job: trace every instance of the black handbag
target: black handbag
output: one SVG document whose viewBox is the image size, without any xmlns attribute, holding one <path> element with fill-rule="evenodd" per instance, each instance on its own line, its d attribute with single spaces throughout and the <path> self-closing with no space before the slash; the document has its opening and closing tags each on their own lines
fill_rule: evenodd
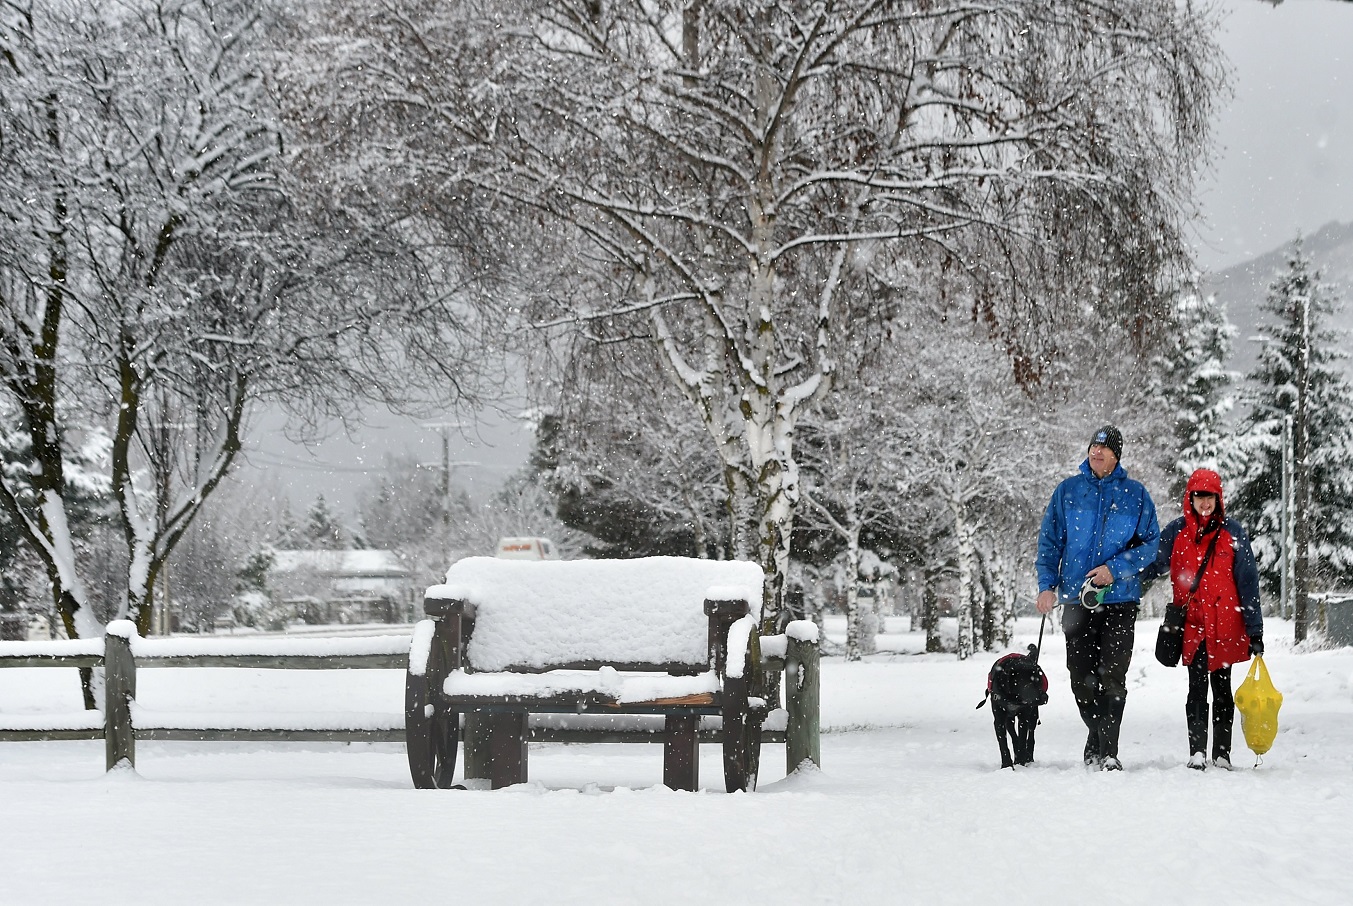
<svg viewBox="0 0 1353 906">
<path fill-rule="evenodd" d="M 1173 602 L 1167 606 L 1156 640 L 1155 656 L 1159 663 L 1168 667 L 1178 666 L 1182 657 L 1183 641 L 1183 629 L 1186 621 L 1188 608 L 1198 588 L 1204 573 L 1211 558 L 1221 531 L 1219 526 L 1200 564 L 1186 600 L 1181 604 Z"/>
<path fill-rule="evenodd" d="M 1167 667 L 1177 667 L 1182 657 L 1183 639 L 1183 629 L 1187 615 L 1187 604 L 1180 605 L 1173 602 L 1166 607 L 1164 617 L 1158 631 L 1155 647 L 1155 656 L 1158 662 Z"/>
</svg>

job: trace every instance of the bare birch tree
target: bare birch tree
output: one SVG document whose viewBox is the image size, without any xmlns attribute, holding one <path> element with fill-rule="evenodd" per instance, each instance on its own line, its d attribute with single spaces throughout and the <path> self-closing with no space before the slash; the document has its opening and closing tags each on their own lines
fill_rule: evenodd
<svg viewBox="0 0 1353 906">
<path fill-rule="evenodd" d="M 331 50 L 357 61 L 339 82 L 365 100 L 357 115 L 397 119 L 399 147 L 416 149 L 431 198 L 487 196 L 529 212 L 517 223 L 570 238 L 571 249 L 530 312 L 537 323 L 656 343 L 670 379 L 700 418 L 719 457 L 731 510 L 735 554 L 760 560 L 768 575 L 766 618 L 774 619 L 780 607 L 799 488 L 793 438 L 803 414 L 830 392 L 841 349 L 878 319 L 850 317 L 849 304 L 886 308 L 892 290 L 879 271 L 946 269 L 970 285 L 966 312 L 1003 343 L 1022 382 L 1040 381 L 1058 352 L 1058 324 L 1087 316 L 1121 321 L 1144 344 L 1188 255 L 1183 235 L 1193 176 L 1221 75 L 1206 16 L 1167 0 L 1100 4 L 1005 0 L 978 7 L 963 2 L 659 0 L 546 0 L 531 3 L 362 0 L 337 6 Z"/>
<path fill-rule="evenodd" d="M 1164 304 L 1163 291 L 1186 260 L 1182 218 L 1219 73 L 1205 20 L 1171 2 L 1089 5 L 1008 1 L 980 8 L 958 3 L 588 3 L 538 3 L 516 31 L 516 82 L 496 93 L 487 85 L 478 144 L 494 152 L 476 183 L 577 225 L 590 243 L 581 259 L 608 275 L 603 293 L 552 299 L 536 311 L 542 320 L 629 323 L 663 350 L 671 378 L 700 415 L 722 460 L 733 513 L 736 553 L 760 560 L 769 575 L 766 614 L 777 613 L 799 494 L 793 437 L 805 410 L 830 390 L 842 347 L 869 323 L 847 320 L 848 302 L 868 295 L 878 265 L 899 260 L 959 271 L 971 287 L 972 314 L 1007 345 L 1020 379 L 1036 382 L 1056 350 L 1056 322 L 1085 313 L 1128 322 L 1141 341 Z"/>
</svg>

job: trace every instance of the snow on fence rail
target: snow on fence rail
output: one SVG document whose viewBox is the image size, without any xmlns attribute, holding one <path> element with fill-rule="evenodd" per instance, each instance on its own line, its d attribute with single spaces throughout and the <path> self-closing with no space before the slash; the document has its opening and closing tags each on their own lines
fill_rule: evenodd
<svg viewBox="0 0 1353 906">
<path fill-rule="evenodd" d="M 106 767 L 110 770 L 123 760 L 135 766 L 135 740 L 252 741 L 405 741 L 404 713 L 374 714 L 351 712 L 252 715 L 246 722 L 237 713 L 226 717 L 207 713 L 158 712 L 142 708 L 136 703 L 136 672 L 143 667 L 229 667 L 279 669 L 407 669 L 409 640 L 401 636 L 289 639 L 141 639 L 130 621 L 110 622 L 104 639 L 0 643 L 0 667 L 45 667 L 104 668 L 104 710 L 70 714 L 24 715 L 22 721 L 0 717 L 0 741 L 106 739 Z"/>
</svg>

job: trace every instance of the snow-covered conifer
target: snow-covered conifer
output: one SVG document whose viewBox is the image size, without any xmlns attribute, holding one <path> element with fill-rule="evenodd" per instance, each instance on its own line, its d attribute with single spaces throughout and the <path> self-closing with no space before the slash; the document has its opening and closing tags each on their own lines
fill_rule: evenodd
<svg viewBox="0 0 1353 906">
<path fill-rule="evenodd" d="M 1289 596 L 1294 606 L 1298 642 L 1310 630 L 1309 593 L 1353 578 L 1353 388 L 1340 364 L 1347 357 L 1340 347 L 1340 335 L 1327 325 L 1340 302 L 1330 285 L 1323 282 L 1297 240 L 1285 271 L 1276 276 L 1262 307 L 1273 319 L 1260 327 L 1261 348 L 1243 400 L 1248 408 L 1236 434 L 1239 451 L 1244 457 L 1244 469 L 1228 499 L 1229 510 L 1250 530 L 1266 591 L 1275 595 L 1282 587 L 1284 526 L 1287 534 Z M 1290 459 L 1287 507 L 1283 501 L 1285 438 Z"/>
<path fill-rule="evenodd" d="M 347 547 L 345 533 L 337 517 L 330 509 L 324 495 L 319 494 L 307 513 L 304 535 L 308 548 L 336 550 Z"/>
<path fill-rule="evenodd" d="M 1236 375 L 1226 368 L 1236 331 L 1226 316 L 1225 306 L 1214 296 L 1203 296 L 1193 290 L 1180 293 L 1174 305 L 1173 331 L 1164 339 L 1162 351 L 1153 359 L 1152 389 L 1170 418 L 1173 447 L 1160 465 L 1171 478 L 1170 498 L 1178 501 L 1189 475 L 1197 468 L 1211 468 L 1226 477 L 1236 474 L 1240 466 L 1226 421 L 1234 405 Z"/>
</svg>

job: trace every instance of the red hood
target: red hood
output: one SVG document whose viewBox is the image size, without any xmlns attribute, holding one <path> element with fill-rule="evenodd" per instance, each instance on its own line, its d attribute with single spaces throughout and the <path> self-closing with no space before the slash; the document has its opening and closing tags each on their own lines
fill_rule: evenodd
<svg viewBox="0 0 1353 906">
<path fill-rule="evenodd" d="M 1196 469 L 1188 480 L 1183 500 L 1183 510 L 1187 523 L 1193 526 L 1197 520 L 1197 516 L 1190 503 L 1190 495 L 1196 491 L 1210 492 L 1217 495 L 1218 503 L 1215 515 L 1219 521 L 1225 519 L 1224 502 L 1221 478 L 1215 471 L 1207 469 Z"/>
</svg>

